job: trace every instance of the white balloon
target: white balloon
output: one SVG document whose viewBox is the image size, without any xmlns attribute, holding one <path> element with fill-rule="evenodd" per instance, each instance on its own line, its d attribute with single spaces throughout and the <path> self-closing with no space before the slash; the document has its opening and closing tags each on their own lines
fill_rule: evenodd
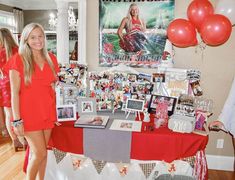
<svg viewBox="0 0 235 180">
<path fill-rule="evenodd" d="M 225 16 L 231 21 L 232 25 L 234 25 L 235 23 L 235 0 L 218 0 L 218 2 L 215 9 L 215 13 L 217 14 L 221 14 Z"/>
</svg>

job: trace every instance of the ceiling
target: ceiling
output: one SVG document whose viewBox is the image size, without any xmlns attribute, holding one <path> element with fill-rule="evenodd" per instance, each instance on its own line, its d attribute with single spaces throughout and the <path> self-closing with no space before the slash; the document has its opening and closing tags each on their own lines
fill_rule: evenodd
<svg viewBox="0 0 235 180">
<path fill-rule="evenodd" d="M 52 9 L 56 9 L 56 0 L 0 0 L 0 4 L 6 5 L 8 6 L 17 7 L 24 10 L 37 10 Z M 75 8 L 77 8 L 77 6 L 78 0 L 59 0 L 62 1 L 66 1 Z"/>
</svg>

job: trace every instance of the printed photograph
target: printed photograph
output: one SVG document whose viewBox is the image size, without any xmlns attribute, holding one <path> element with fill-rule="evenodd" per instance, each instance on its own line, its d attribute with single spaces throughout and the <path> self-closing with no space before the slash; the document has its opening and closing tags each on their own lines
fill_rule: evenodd
<svg viewBox="0 0 235 180">
<path fill-rule="evenodd" d="M 82 104 L 82 112 L 93 112 L 93 102 L 91 101 L 85 101 L 83 102 L 82 102 L 81 106 Z"/>
<path fill-rule="evenodd" d="M 143 67 L 156 68 L 159 66 L 166 42 L 166 32 L 168 25 L 174 18 L 174 0 L 148 1 L 137 2 L 123 1 L 113 1 L 99 0 L 99 23 L 100 35 L 99 62 L 100 66 L 106 67 L 115 66 L 121 63 L 124 63 L 129 66 L 139 68 Z"/>
</svg>

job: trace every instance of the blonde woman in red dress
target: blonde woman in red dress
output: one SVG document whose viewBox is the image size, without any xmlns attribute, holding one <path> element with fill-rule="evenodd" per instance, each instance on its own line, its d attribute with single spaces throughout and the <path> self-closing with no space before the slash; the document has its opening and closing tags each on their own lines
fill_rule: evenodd
<svg viewBox="0 0 235 180">
<path fill-rule="evenodd" d="M 0 72 L 1 76 L 0 81 L 0 88 L 1 100 L 0 105 L 1 103 L 1 108 L 4 107 L 6 123 L 6 126 L 9 134 L 13 142 L 14 147 L 16 152 L 18 149 L 23 147 L 23 146 L 20 142 L 15 134 L 12 130 L 11 123 L 12 118 L 11 101 L 10 86 L 8 65 L 10 60 L 14 54 L 18 53 L 18 46 L 13 37 L 10 31 L 6 28 L 1 28 L 0 31 Z M 1 120 L 2 118 L 2 110 L 1 112 Z"/>
<path fill-rule="evenodd" d="M 129 8 L 127 16 L 123 18 L 119 27 L 117 33 L 120 39 L 120 47 L 123 49 L 127 52 L 137 52 L 143 50 L 147 39 L 144 34 L 143 32 L 146 30 L 146 25 L 143 19 L 141 19 L 139 13 L 139 9 L 136 3 L 132 3 Z M 123 34 L 123 31 L 125 28 L 126 34 Z"/>
<path fill-rule="evenodd" d="M 12 59 L 10 67 L 10 78 L 12 94 L 12 101 L 13 119 L 14 117 L 13 125 L 15 133 L 20 136 L 24 136 L 29 144 L 31 156 L 27 167 L 26 180 L 38 179 L 43 180 L 44 178 L 47 159 L 47 147 L 51 132 L 57 119 L 56 114 L 56 106 L 55 91 L 54 87 L 57 80 L 57 73 L 59 69 L 56 57 L 52 54 L 47 52 L 45 34 L 41 25 L 36 23 L 33 23 L 26 25 L 22 32 L 19 49 L 19 53 Z"/>
</svg>

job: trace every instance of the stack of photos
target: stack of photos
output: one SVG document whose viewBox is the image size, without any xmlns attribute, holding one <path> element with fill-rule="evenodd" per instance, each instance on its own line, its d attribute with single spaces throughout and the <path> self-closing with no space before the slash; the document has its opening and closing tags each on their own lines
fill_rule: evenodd
<svg viewBox="0 0 235 180">
<path fill-rule="evenodd" d="M 97 108 L 99 111 L 106 110 L 113 110 L 122 109 L 122 106 L 126 104 L 127 99 L 131 98 L 132 99 L 140 99 L 149 102 L 153 88 L 153 85 L 151 81 L 151 75 L 145 74 L 139 74 L 139 75 L 131 73 L 105 72 L 106 73 L 93 72 L 89 72 L 90 90 L 90 97 L 95 97 L 97 102 Z"/>
</svg>

